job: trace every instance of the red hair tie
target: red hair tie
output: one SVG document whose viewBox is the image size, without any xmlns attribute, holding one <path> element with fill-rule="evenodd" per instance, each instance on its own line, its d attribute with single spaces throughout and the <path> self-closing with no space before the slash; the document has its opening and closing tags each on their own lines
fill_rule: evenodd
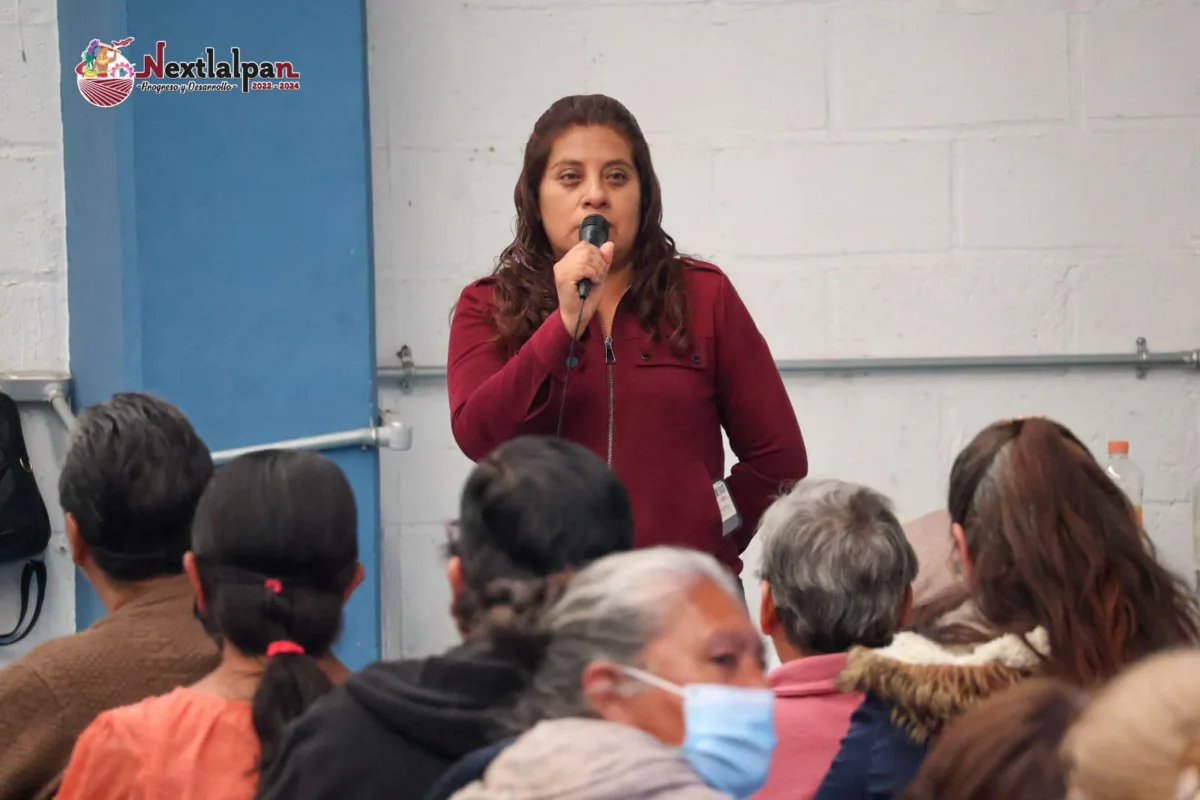
<svg viewBox="0 0 1200 800">
<path fill-rule="evenodd" d="M 270 643 L 265 654 L 269 657 L 273 657 L 277 655 L 285 653 L 294 654 L 305 654 L 304 648 L 295 642 L 288 640 L 281 640 Z"/>
</svg>

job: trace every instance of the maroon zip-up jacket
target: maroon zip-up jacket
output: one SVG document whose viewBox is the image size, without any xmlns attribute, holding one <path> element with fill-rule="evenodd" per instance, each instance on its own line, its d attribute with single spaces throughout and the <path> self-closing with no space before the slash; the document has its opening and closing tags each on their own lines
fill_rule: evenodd
<svg viewBox="0 0 1200 800">
<path fill-rule="evenodd" d="M 610 338 L 605 336 L 599 314 L 595 314 L 573 352 L 579 363 L 570 373 L 561 436 L 586 446 L 607 462 L 629 491 L 634 514 L 636 546 L 681 545 L 709 552 L 740 574 L 740 554 L 753 538 L 760 516 L 775 498 L 807 474 L 806 450 L 795 413 L 766 342 L 728 278 L 712 264 L 684 260 L 693 348 L 681 357 L 671 352 L 665 327 L 659 342 L 652 341 L 629 302 L 617 306 Z M 485 278 L 468 285 L 459 298 L 449 336 L 448 383 L 453 433 L 463 453 L 476 462 L 505 441 L 523 434 L 554 434 L 562 401 L 571 337 L 558 313 L 552 313 L 513 357 L 507 358 L 494 328 L 493 278 Z M 723 477 L 741 517 L 741 527 L 726 538 L 713 484 Z M 726 476 L 722 427 L 738 460 Z"/>
</svg>

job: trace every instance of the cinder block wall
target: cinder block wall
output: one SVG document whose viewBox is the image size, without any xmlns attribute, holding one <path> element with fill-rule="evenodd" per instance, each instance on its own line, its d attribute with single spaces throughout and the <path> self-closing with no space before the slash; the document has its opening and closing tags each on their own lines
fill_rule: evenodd
<svg viewBox="0 0 1200 800">
<path fill-rule="evenodd" d="M 0 4 L 0 282 L 0 370 L 68 370 L 67 276 L 61 118 L 59 86 L 60 70 L 56 6 L 53 0 L 24 0 L 20 3 Z M 55 537 L 46 556 L 50 581 L 44 611 L 32 635 L 20 644 L 0 649 L 0 668 L 42 641 L 74 631 L 74 568 L 65 549 L 62 516 L 57 503 L 57 477 L 66 442 L 66 430 L 47 406 L 23 405 L 21 414 L 35 475 L 50 511 Z M 12 630 L 20 609 L 20 563 L 0 565 L 0 632 Z"/>
<path fill-rule="evenodd" d="M 409 343 L 419 363 L 444 364 L 450 307 L 464 282 L 486 273 L 511 234 L 512 194 L 524 141 L 543 108 L 564 93 L 605 92 L 628 104 L 649 137 L 665 192 L 666 226 L 685 250 L 714 260 L 731 275 L 779 358 L 1126 351 L 1143 335 L 1154 349 L 1200 348 L 1200 6 L 1193 2 L 959 1 L 712 2 L 475 0 L 471 3 L 371 1 L 369 7 L 380 361 L 395 364 L 395 351 Z M 788 384 L 810 446 L 813 473 L 865 481 L 890 494 L 906 517 L 943 505 L 949 464 L 972 434 L 998 417 L 1046 413 L 1072 426 L 1102 457 L 1107 438 L 1129 438 L 1133 457 L 1147 472 L 1146 524 L 1170 565 L 1191 573 L 1191 487 L 1200 467 L 1198 375 L 1071 372 L 1027 375 L 946 375 L 788 378 Z M 382 399 L 417 428 L 412 452 L 384 454 L 385 638 L 390 654 L 431 652 L 454 640 L 439 550 L 469 464 L 451 440 L 445 386 L 432 385 L 409 397 L 385 386 Z"/>
</svg>

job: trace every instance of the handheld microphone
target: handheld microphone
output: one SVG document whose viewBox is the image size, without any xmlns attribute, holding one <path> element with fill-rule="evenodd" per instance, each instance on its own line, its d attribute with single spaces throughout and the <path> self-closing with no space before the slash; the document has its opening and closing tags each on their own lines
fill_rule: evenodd
<svg viewBox="0 0 1200 800">
<path fill-rule="evenodd" d="M 610 229 L 608 220 L 600 214 L 591 214 L 586 217 L 581 224 L 579 233 L 580 241 L 587 241 L 598 248 L 608 240 Z M 566 362 L 567 370 L 563 382 L 563 388 L 555 436 L 561 438 L 561 431 L 567 396 L 570 374 L 578 364 L 578 360 L 574 357 L 574 351 L 579 335 L 583 314 L 583 307 L 581 303 Z M 581 300 L 586 299 L 592 287 L 592 280 L 585 278 L 578 283 L 578 293 Z"/>
<path fill-rule="evenodd" d="M 580 227 L 579 237 L 581 241 L 587 241 L 598 248 L 608 241 L 609 233 L 609 223 L 606 218 L 598 214 L 593 214 L 586 217 Z M 590 279 L 585 278 L 580 281 L 578 288 L 580 298 L 585 300 L 593 284 Z"/>
</svg>

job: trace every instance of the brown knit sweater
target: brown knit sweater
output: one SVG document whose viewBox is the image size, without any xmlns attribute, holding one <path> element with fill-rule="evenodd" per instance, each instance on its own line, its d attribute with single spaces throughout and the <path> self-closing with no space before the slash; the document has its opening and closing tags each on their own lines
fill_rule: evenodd
<svg viewBox="0 0 1200 800">
<path fill-rule="evenodd" d="M 194 682 L 217 666 L 220 654 L 193 614 L 194 594 L 184 575 L 157 581 L 143 594 L 104 617 L 82 632 L 44 643 L 0 672 L 0 800 L 23 800 L 40 795 L 47 786 L 56 783 L 68 762 L 75 740 L 100 712 L 136 702 Z"/>
</svg>

